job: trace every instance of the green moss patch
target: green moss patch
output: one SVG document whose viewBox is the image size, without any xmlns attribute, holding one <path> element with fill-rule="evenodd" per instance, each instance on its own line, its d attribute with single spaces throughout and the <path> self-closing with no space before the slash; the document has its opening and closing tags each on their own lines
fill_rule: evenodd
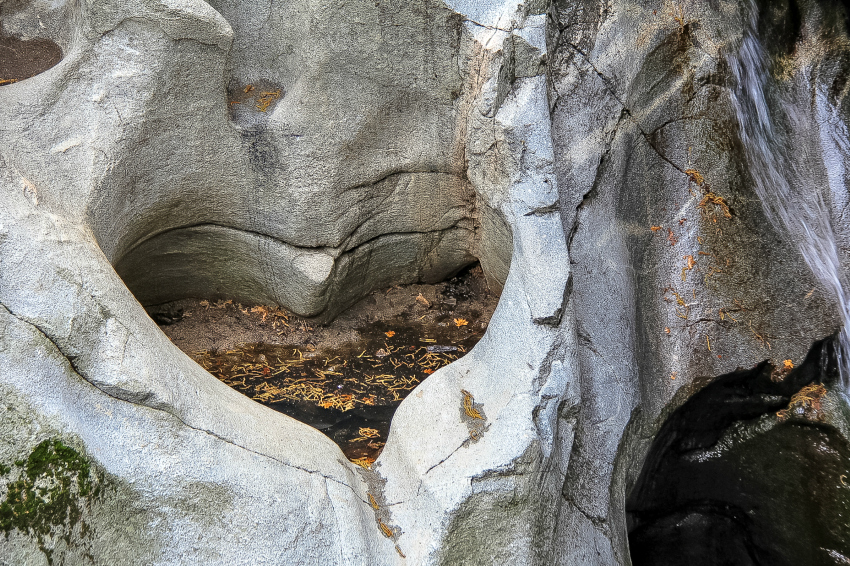
<svg viewBox="0 0 850 566">
<path fill-rule="evenodd" d="M 35 447 L 26 461 L 18 460 L 11 466 L 0 464 L 0 475 L 10 475 L 13 479 L 7 485 L 6 497 L 0 502 L 0 530 L 7 535 L 14 529 L 34 537 L 52 565 L 52 551 L 47 544 L 50 537 L 59 537 L 71 545 L 71 535 L 78 525 L 81 537 L 87 530 L 82 518 L 94 499 L 99 497 L 103 483 L 103 474 L 97 471 L 84 456 L 58 439 L 50 439 L 42 442 Z"/>
</svg>

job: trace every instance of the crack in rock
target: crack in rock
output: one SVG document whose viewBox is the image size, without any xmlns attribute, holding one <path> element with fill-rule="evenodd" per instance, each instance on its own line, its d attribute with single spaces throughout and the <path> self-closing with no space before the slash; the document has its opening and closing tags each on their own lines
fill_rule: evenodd
<svg viewBox="0 0 850 566">
<path fill-rule="evenodd" d="M 156 411 L 162 412 L 172 417 L 186 427 L 192 430 L 209 435 L 218 440 L 253 454 L 273 461 L 287 467 L 313 475 L 318 475 L 327 481 L 331 481 L 348 488 L 362 501 L 353 486 L 316 470 L 312 470 L 283 461 L 273 456 L 259 452 L 235 442 L 209 430 L 192 426 L 181 417 L 173 412 L 163 408 L 159 408 L 125 399 L 115 395 L 94 384 L 85 376 L 84 372 L 77 368 L 71 360 L 77 356 L 67 356 L 55 341 L 37 325 L 16 314 L 0 301 L 0 306 L 13 317 L 20 322 L 33 328 L 50 343 L 69 365 L 76 375 L 96 390 L 116 401 L 122 402 Z"/>
</svg>

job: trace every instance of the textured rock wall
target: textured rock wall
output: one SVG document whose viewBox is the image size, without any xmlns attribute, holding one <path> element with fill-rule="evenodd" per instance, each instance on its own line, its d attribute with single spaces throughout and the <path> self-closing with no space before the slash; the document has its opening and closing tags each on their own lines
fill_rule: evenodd
<svg viewBox="0 0 850 566">
<path fill-rule="evenodd" d="M 629 3 L 557 2 L 553 14 L 558 27 L 550 29 L 550 98 L 563 219 L 573 271 L 573 305 L 578 348 L 581 398 L 558 535 L 561 564 L 628 564 L 623 499 L 636 477 L 647 444 L 667 415 L 708 378 L 769 359 L 779 364 L 786 358 L 799 363 L 812 342 L 835 331 L 841 323 L 833 297 L 815 280 L 793 241 L 769 223 L 754 187 L 730 93 L 737 86 L 727 58 L 736 52 L 752 14 L 747 3 L 717 1 L 696 3 Z M 847 29 L 838 4 L 789 2 L 758 5 L 762 38 L 773 51 L 778 92 L 807 80 L 818 69 L 845 67 Z M 795 153 L 810 157 L 798 170 L 808 184 L 795 186 L 805 199 L 829 188 L 826 179 L 830 165 L 815 137 L 818 123 L 801 116 L 814 101 L 812 91 L 791 103 L 801 119 L 795 130 Z M 781 43 L 795 8 L 807 32 L 786 45 Z M 812 45 L 824 46 L 827 33 L 842 37 L 812 56 Z M 823 19 L 833 19 L 827 31 Z"/>
<path fill-rule="evenodd" d="M 0 472 L 0 506 L 35 448 L 57 437 L 92 465 L 106 487 L 95 499 L 71 489 L 82 513 L 66 520 L 52 516 L 46 533 L 1 525 L 0 563 L 65 563 L 207 564 L 629 564 L 624 500 L 664 419 L 713 376 L 768 359 L 799 361 L 813 341 L 833 332 L 841 322 L 833 299 L 811 273 L 793 240 L 767 221 L 744 150 L 732 95 L 736 83 L 729 63 L 757 9 L 760 36 L 789 38 L 771 45 L 771 110 L 790 102 L 796 122 L 784 130 L 799 177 L 803 195 L 824 191 L 840 241 L 846 241 L 844 124 L 848 35 L 842 4 L 825 2 L 504 1 L 348 2 L 60 2 L 0 0 L 0 32 L 23 39 L 48 38 L 62 47 L 63 61 L 41 74 L 0 88 Z M 347 462 L 335 444 L 313 429 L 254 403 L 215 380 L 170 343 L 141 307 L 189 295 L 278 304 L 325 321 L 373 289 L 395 283 L 439 280 L 477 259 L 502 298 L 486 335 L 469 355 L 432 375 L 398 408 L 384 452 L 369 475 Z M 470 392 L 486 421 L 476 424 L 463 417 L 461 389 Z M 366 493 L 375 494 L 392 537 L 383 534 Z M 825 122 L 813 108 L 831 111 Z"/>
</svg>

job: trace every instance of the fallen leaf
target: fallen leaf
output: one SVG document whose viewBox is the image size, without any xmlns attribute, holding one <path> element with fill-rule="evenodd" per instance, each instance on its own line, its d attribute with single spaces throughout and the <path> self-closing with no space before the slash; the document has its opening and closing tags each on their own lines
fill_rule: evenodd
<svg viewBox="0 0 850 566">
<path fill-rule="evenodd" d="M 791 359 L 787 359 L 783 361 L 783 369 L 786 370 L 790 370 L 794 368 L 794 365 L 792 360 Z"/>
<path fill-rule="evenodd" d="M 418 302 L 422 304 L 427 307 L 430 307 L 430 303 L 420 292 L 415 299 Z"/>
<path fill-rule="evenodd" d="M 432 369 L 425 369 L 424 372 L 425 374 L 429 375 L 434 373 L 434 370 Z"/>
<path fill-rule="evenodd" d="M 455 318 L 454 321 L 457 327 L 465 326 L 468 325 L 468 321 L 462 318 Z"/>
<path fill-rule="evenodd" d="M 379 436 L 379 431 L 375 429 L 366 427 L 360 427 L 358 432 L 361 437 L 368 438 L 375 438 Z"/>
<path fill-rule="evenodd" d="M 279 88 L 277 91 L 271 92 L 263 92 L 257 100 L 256 108 L 260 111 L 265 113 L 268 108 L 275 100 L 279 98 L 281 94 L 281 90 Z"/>
<path fill-rule="evenodd" d="M 689 169 L 684 172 L 689 178 L 692 181 L 699 186 L 702 186 L 705 182 L 703 177 L 697 170 L 693 169 Z"/>
<path fill-rule="evenodd" d="M 252 308 L 250 310 L 251 313 L 260 313 L 262 316 L 262 322 L 264 322 L 270 312 L 269 308 L 265 306 L 260 305 Z"/>
<path fill-rule="evenodd" d="M 673 372 L 670 377 L 671 380 L 675 380 L 677 376 L 677 372 Z"/>
<path fill-rule="evenodd" d="M 368 470 L 373 462 L 374 462 L 374 458 L 363 457 L 357 459 L 351 460 L 353 463 L 363 468 Z"/>
<path fill-rule="evenodd" d="M 394 534 L 394 532 L 386 525 L 379 519 L 378 518 L 378 523 L 380 527 L 381 530 L 385 536 L 389 538 L 393 538 Z"/>
<path fill-rule="evenodd" d="M 652 232 L 656 232 L 662 229 L 662 227 L 660 226 L 651 226 L 650 229 Z"/>
<path fill-rule="evenodd" d="M 395 332 L 391 330 L 386 332 L 385 331 L 385 335 L 390 338 L 392 338 L 395 334 Z"/>
<path fill-rule="evenodd" d="M 477 419 L 484 420 L 482 416 L 479 411 L 474 408 L 474 399 L 471 393 L 467 391 L 462 389 L 461 392 L 463 396 L 463 406 L 465 414 L 473 419 Z"/>
<path fill-rule="evenodd" d="M 671 246 L 675 246 L 678 242 L 678 240 L 675 235 L 672 229 L 668 229 L 668 238 L 667 238 L 671 245 Z"/>
<path fill-rule="evenodd" d="M 693 269 L 695 265 L 695 261 L 693 255 L 682 256 L 687 261 L 686 266 L 682 268 L 681 276 L 682 280 L 686 282 L 687 272 Z"/>
</svg>

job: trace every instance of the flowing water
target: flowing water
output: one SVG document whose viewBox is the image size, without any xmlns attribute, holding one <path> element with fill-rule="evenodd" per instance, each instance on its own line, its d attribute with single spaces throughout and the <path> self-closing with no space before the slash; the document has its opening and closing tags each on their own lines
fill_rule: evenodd
<svg viewBox="0 0 850 566">
<path fill-rule="evenodd" d="M 839 360 L 844 396 L 850 398 L 850 300 L 847 292 L 848 286 L 839 261 L 838 247 L 829 208 L 820 189 L 800 165 L 799 160 L 804 153 L 800 147 L 795 151 L 777 123 L 792 128 L 806 128 L 820 133 L 824 164 L 828 172 L 829 188 L 833 196 L 846 201 L 842 158 L 848 154 L 847 128 L 838 112 L 829 103 L 824 91 L 816 94 L 817 117 L 808 114 L 808 109 L 798 109 L 793 104 L 780 100 L 771 107 L 768 103 L 767 86 L 770 79 L 767 56 L 757 34 L 759 12 L 754 0 L 750 0 L 750 21 L 738 53 L 730 58 L 730 65 L 737 82 L 732 98 L 755 187 L 770 222 L 794 241 L 817 279 L 826 287 L 835 299 L 843 321 L 840 337 Z"/>
</svg>

